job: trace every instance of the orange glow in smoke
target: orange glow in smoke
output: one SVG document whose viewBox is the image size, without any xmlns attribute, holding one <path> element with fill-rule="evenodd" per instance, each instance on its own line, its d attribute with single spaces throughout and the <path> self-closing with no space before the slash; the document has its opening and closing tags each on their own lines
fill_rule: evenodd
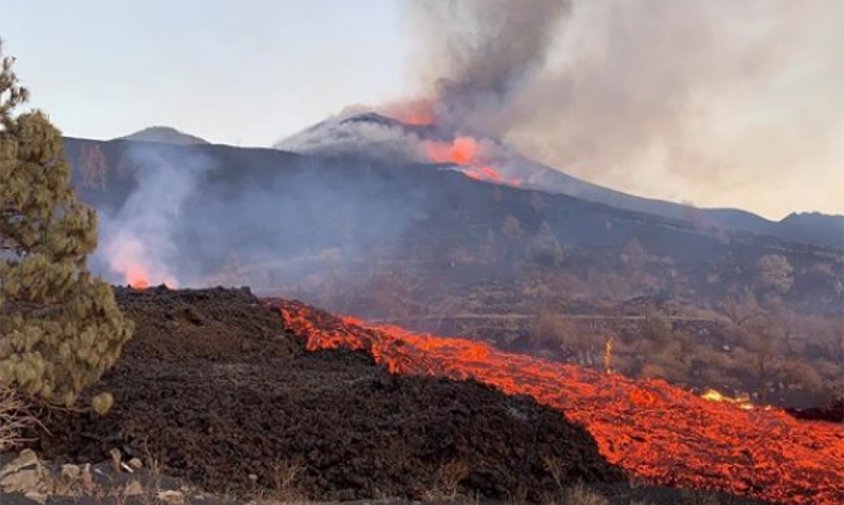
<svg viewBox="0 0 844 505">
<path fill-rule="evenodd" d="M 446 377 L 458 380 L 475 379 L 509 394 L 529 395 L 541 403 L 556 409 L 571 421 L 583 425 L 595 439 L 602 455 L 634 476 L 656 485 L 715 490 L 791 504 L 839 504 L 844 502 L 844 426 L 823 422 L 799 421 L 778 408 L 746 409 L 732 401 L 719 401 L 724 395 L 708 394 L 705 399 L 657 379 L 631 379 L 617 373 L 612 374 L 503 351 L 475 341 L 413 333 L 394 326 L 373 326 L 351 318 L 337 318 L 297 302 L 269 300 L 282 314 L 286 327 L 305 340 L 307 350 L 346 348 L 365 351 L 392 373 Z"/>
<path fill-rule="evenodd" d="M 142 266 L 134 264 L 129 264 L 125 272 L 125 281 L 132 287 L 138 289 L 148 288 L 149 284 L 149 276 L 146 270 Z"/>
<path fill-rule="evenodd" d="M 450 163 L 462 166 L 467 165 L 475 161 L 477 150 L 477 142 L 473 137 L 461 136 L 456 138 L 451 142 L 426 142 L 424 146 L 427 157 L 432 161 L 438 163 Z"/>
<path fill-rule="evenodd" d="M 436 163 L 450 163 L 461 167 L 461 171 L 467 176 L 473 179 L 517 186 L 523 184 L 521 179 L 504 177 L 501 173 L 490 165 L 486 164 L 481 152 L 479 144 L 475 138 L 468 136 L 457 136 L 452 142 L 438 141 L 430 141 L 422 144 L 428 159 Z"/>
<path fill-rule="evenodd" d="M 434 102 L 430 100 L 421 99 L 423 100 L 407 101 L 389 105 L 384 110 L 387 115 L 409 125 L 420 126 L 424 126 L 433 125 L 436 121 L 436 115 L 434 109 Z"/>
</svg>

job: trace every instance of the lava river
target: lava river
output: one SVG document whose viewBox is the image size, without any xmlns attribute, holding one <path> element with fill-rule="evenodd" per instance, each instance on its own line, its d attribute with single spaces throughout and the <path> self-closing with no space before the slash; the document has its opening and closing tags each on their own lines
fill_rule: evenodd
<svg viewBox="0 0 844 505">
<path fill-rule="evenodd" d="M 396 327 L 373 326 L 351 318 L 337 318 L 297 302 L 270 300 L 281 312 L 287 327 L 305 339 L 307 350 L 331 349 L 341 347 L 366 351 L 393 373 L 442 376 L 457 379 L 473 378 L 510 394 L 528 394 L 539 402 L 560 410 L 567 418 L 586 427 L 596 440 L 602 455 L 632 475 L 655 484 L 691 488 L 717 490 L 784 503 L 807 504 L 844 504 L 844 425 L 796 420 L 779 409 L 745 408 L 726 402 L 712 402 L 659 380 L 635 379 L 502 351 L 475 341 L 413 333 Z"/>
</svg>

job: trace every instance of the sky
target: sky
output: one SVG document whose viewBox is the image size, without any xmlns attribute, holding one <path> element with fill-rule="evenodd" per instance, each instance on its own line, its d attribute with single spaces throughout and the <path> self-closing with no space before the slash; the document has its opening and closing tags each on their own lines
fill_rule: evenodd
<svg viewBox="0 0 844 505">
<path fill-rule="evenodd" d="M 639 195 L 700 205 L 744 208 L 776 220 L 795 210 L 844 214 L 844 3 L 839 0 L 712 0 L 573 0 L 573 11 L 563 19 L 542 71 L 530 77 L 506 105 L 508 126 L 500 135 L 522 152 L 583 179 Z M 17 57 L 16 71 L 32 94 L 31 105 L 45 110 L 65 135 L 108 140 L 154 125 L 167 125 L 216 143 L 266 147 L 350 106 L 383 104 L 415 96 L 431 84 L 420 82 L 420 69 L 436 68 L 425 48 L 441 43 L 436 24 L 424 34 L 415 29 L 401 0 L 249 0 L 111 1 L 0 0 L 0 31 L 6 53 Z"/>
<path fill-rule="evenodd" d="M 265 147 L 350 105 L 360 103 L 373 103 L 402 94 L 406 48 L 395 2 L 380 0 L 317 1 L 313 0 L 257 1 L 186 0 L 160 1 L 86 0 L 82 1 L 0 0 L 0 34 L 5 42 L 5 51 L 17 58 L 16 71 L 32 94 L 31 104 L 46 111 L 66 135 L 107 140 L 154 125 L 171 126 L 214 142 Z"/>
</svg>

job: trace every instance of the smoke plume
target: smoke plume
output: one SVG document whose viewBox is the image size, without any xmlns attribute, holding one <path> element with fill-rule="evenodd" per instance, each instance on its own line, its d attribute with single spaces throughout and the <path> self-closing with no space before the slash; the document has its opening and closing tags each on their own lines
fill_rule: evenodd
<svg viewBox="0 0 844 505">
<path fill-rule="evenodd" d="M 188 199 L 195 191 L 199 175 L 213 167 L 215 163 L 211 158 L 198 153 L 190 155 L 167 148 L 156 148 L 154 144 L 139 144 L 128 147 L 125 163 L 129 168 L 137 186 L 121 208 L 114 212 L 100 210 L 100 228 L 102 241 L 94 257 L 94 262 L 115 282 L 141 287 L 163 283 L 171 287 L 180 287 L 180 277 L 184 278 L 185 268 L 190 266 L 190 258 L 184 257 L 177 243 L 177 236 L 183 233 L 178 223 L 183 207 Z"/>
<path fill-rule="evenodd" d="M 568 173 L 633 193 L 712 206 L 730 205 L 749 208 L 777 219 L 791 210 L 807 207 L 806 195 L 814 195 L 810 206 L 829 212 L 844 213 L 844 173 L 839 169 L 844 161 L 844 75 L 844 4 L 835 0 L 787 1 L 602 0 L 565 2 L 478 1 L 409 3 L 405 18 L 418 36 L 421 51 L 413 60 L 417 78 L 434 102 L 438 119 L 462 125 L 466 129 L 495 136 L 525 153 Z"/>
<path fill-rule="evenodd" d="M 507 0 L 470 0 L 441 2 L 414 2 L 407 5 L 408 17 L 419 36 L 424 56 L 413 60 L 429 62 L 428 66 L 416 67 L 422 79 L 434 88 L 426 91 L 435 95 L 435 115 L 439 121 L 473 129 L 478 132 L 493 133 L 506 118 L 497 113 L 544 65 L 548 50 L 569 7 L 567 0 L 537 0 L 528 5 Z"/>
</svg>

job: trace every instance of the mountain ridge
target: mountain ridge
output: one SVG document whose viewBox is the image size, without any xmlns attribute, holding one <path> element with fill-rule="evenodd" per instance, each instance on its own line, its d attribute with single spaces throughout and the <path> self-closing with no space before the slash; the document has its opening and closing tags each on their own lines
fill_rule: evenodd
<svg viewBox="0 0 844 505">
<path fill-rule="evenodd" d="M 506 178 L 523 181 L 522 187 L 567 195 L 623 209 L 693 222 L 698 226 L 720 228 L 774 236 L 787 241 L 803 242 L 843 249 L 844 245 L 844 215 L 825 214 L 817 211 L 795 211 L 779 221 L 769 219 L 747 210 L 733 207 L 698 207 L 662 199 L 645 197 L 603 186 L 572 176 L 559 169 L 531 159 L 519 153 L 511 151 L 505 164 L 499 169 Z M 379 156 L 385 143 L 382 137 L 364 129 L 375 127 L 386 132 L 398 132 L 417 141 L 440 141 L 461 136 L 455 129 L 438 125 L 412 125 L 376 112 L 363 112 L 349 116 L 324 120 L 276 143 L 274 147 L 283 150 L 296 149 L 296 144 L 303 146 L 309 154 L 318 154 L 336 149 L 340 151 L 351 149 L 365 155 L 368 149 L 379 151 L 371 154 Z M 377 139 L 370 147 L 357 145 L 373 138 Z M 400 141 L 400 137 L 385 137 L 390 142 Z M 489 141 L 504 146 L 496 139 L 480 139 Z"/>
<path fill-rule="evenodd" d="M 189 134 L 172 127 L 160 125 L 154 125 L 124 136 L 112 140 L 126 140 L 156 142 L 177 145 L 202 145 L 211 143 L 200 137 Z"/>
</svg>

